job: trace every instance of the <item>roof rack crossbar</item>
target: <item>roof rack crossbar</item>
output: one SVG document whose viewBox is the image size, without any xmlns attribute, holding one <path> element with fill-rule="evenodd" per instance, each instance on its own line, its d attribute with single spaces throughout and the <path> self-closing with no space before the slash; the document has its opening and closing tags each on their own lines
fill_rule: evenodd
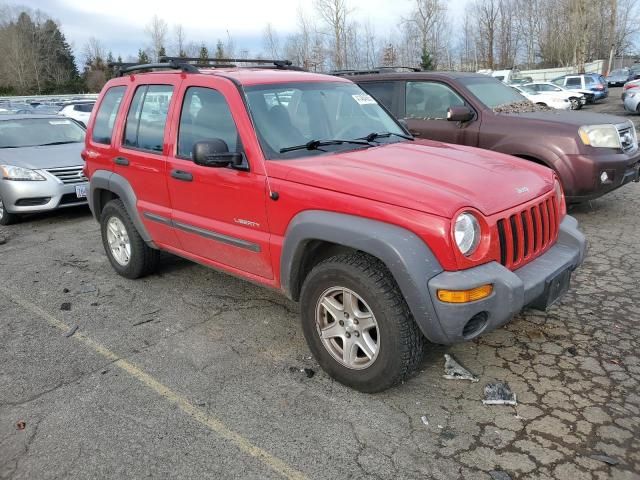
<svg viewBox="0 0 640 480">
<path fill-rule="evenodd" d="M 341 76 L 353 76 L 358 75 L 377 74 L 385 72 L 385 71 L 398 72 L 402 70 L 407 70 L 411 72 L 419 72 L 423 70 L 415 67 L 397 66 L 380 66 L 373 69 L 364 69 L 360 70 L 350 69 L 345 69 L 337 70 L 330 72 L 332 75 Z"/>
<path fill-rule="evenodd" d="M 281 69 L 302 70 L 298 67 L 292 65 L 294 64 L 289 60 L 258 59 L 252 58 L 212 58 L 190 57 L 170 57 L 166 56 L 160 58 L 160 61 L 170 61 L 189 64 L 195 63 L 198 66 L 213 68 L 236 68 L 238 63 L 265 65 L 270 65 L 276 68 Z"/>
<path fill-rule="evenodd" d="M 162 62 L 145 64 L 117 63 L 119 62 L 108 63 L 110 67 L 116 67 L 117 71 L 116 76 L 121 77 L 128 73 L 159 69 L 165 69 L 180 70 L 186 73 L 199 73 L 199 70 L 194 66 L 187 63 L 180 63 L 176 61 L 170 61 L 166 62 Z"/>
</svg>

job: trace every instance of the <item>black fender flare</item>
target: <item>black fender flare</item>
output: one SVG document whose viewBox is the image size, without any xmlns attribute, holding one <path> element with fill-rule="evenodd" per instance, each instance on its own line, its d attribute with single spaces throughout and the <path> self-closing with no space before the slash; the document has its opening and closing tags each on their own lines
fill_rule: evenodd
<svg viewBox="0 0 640 480">
<path fill-rule="evenodd" d="M 91 177 L 88 197 L 88 201 L 90 209 L 95 219 L 99 222 L 100 206 L 100 197 L 97 193 L 98 190 L 106 190 L 118 196 L 124 205 L 139 234 L 147 244 L 155 248 L 152 238 L 143 223 L 137 209 L 137 198 L 133 189 L 129 182 L 122 176 L 113 172 L 102 170 L 96 170 Z"/>
<path fill-rule="evenodd" d="M 398 226 L 370 219 L 333 212 L 311 210 L 302 212 L 293 218 L 286 231 L 280 262 L 281 274 L 281 287 L 289 298 L 297 300 L 301 286 L 300 273 L 301 259 L 309 242 L 318 240 L 330 242 L 367 253 L 381 260 L 390 271 L 399 287 L 417 323 L 427 338 L 432 339 L 442 338 L 443 332 L 436 314 L 428 288 L 428 281 L 444 270 L 427 244 L 414 233 Z"/>
</svg>

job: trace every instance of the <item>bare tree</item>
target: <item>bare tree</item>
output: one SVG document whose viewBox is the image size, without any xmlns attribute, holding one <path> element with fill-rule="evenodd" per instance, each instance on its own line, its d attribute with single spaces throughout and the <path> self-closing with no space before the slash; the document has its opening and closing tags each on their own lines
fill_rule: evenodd
<svg viewBox="0 0 640 480">
<path fill-rule="evenodd" d="M 264 32 L 263 39 L 264 47 L 266 51 L 272 58 L 276 59 L 280 57 L 280 44 L 279 37 L 277 33 L 273 27 L 271 23 L 267 23 Z"/>
<path fill-rule="evenodd" d="M 332 60 L 333 68 L 337 69 L 341 69 L 345 68 L 346 62 L 346 41 L 347 19 L 352 10 L 347 7 L 347 0 L 315 0 L 315 10 L 323 20 L 329 30 L 329 34 L 331 38 Z"/>
<path fill-rule="evenodd" d="M 173 29 L 174 39 L 174 47 L 176 55 L 180 57 L 187 57 L 186 50 L 186 35 L 183 26 L 180 24 L 176 24 Z"/>
<path fill-rule="evenodd" d="M 161 50 L 165 47 L 167 38 L 168 28 L 166 21 L 156 15 L 154 15 L 149 24 L 146 26 L 145 31 L 149 37 L 151 42 L 151 47 L 153 59 L 157 61 Z"/>
</svg>

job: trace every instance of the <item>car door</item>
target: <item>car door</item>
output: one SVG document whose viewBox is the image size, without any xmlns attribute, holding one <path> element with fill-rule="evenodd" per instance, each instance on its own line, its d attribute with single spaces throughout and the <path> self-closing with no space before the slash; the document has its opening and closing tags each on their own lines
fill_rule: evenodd
<svg viewBox="0 0 640 480">
<path fill-rule="evenodd" d="M 406 81 L 404 98 L 405 104 L 403 117 L 407 124 L 411 133 L 422 138 L 450 143 L 474 146 L 478 145 L 478 137 L 480 126 L 480 121 L 477 111 L 475 118 L 465 123 L 447 121 L 447 112 L 450 107 L 466 105 L 472 108 L 470 104 L 457 92 L 450 86 L 444 83 L 435 81 Z"/>
<path fill-rule="evenodd" d="M 120 143 L 117 155 L 113 159 L 115 173 L 126 179 L 136 196 L 138 209 L 141 219 L 154 241 L 157 245 L 175 247 L 179 244 L 172 226 L 168 223 L 171 213 L 166 175 L 166 155 L 165 134 L 168 116 L 180 79 L 177 75 L 166 75 L 156 84 L 139 83 L 129 95 L 127 115 L 119 135 Z"/>
<path fill-rule="evenodd" d="M 172 207 L 172 221 L 184 252 L 196 258 L 207 260 L 227 269 L 240 271 L 268 279 L 273 278 L 269 246 L 269 230 L 266 211 L 266 188 L 265 177 L 252 171 L 251 159 L 247 157 L 237 126 L 239 112 L 232 112 L 227 99 L 233 96 L 237 110 L 245 109 L 237 89 L 226 79 L 209 79 L 207 87 L 198 85 L 187 77 L 181 89 L 181 102 L 177 107 L 173 150 L 168 162 L 167 178 Z M 226 143 L 230 152 L 242 153 L 244 159 L 241 167 L 212 167 L 197 165 L 192 160 L 193 147 L 197 142 L 221 139 Z"/>
</svg>

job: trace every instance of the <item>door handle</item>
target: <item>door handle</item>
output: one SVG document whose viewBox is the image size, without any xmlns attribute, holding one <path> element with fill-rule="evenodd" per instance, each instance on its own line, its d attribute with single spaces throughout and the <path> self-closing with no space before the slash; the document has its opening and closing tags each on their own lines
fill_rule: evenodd
<svg viewBox="0 0 640 480">
<path fill-rule="evenodd" d="M 172 170 L 171 172 L 171 176 L 176 179 L 178 180 L 190 182 L 193 181 L 193 175 L 189 172 L 184 171 L 180 170 Z"/>
<path fill-rule="evenodd" d="M 116 165 L 125 166 L 129 166 L 129 161 L 127 158 L 121 157 L 117 157 L 113 160 Z"/>
</svg>

